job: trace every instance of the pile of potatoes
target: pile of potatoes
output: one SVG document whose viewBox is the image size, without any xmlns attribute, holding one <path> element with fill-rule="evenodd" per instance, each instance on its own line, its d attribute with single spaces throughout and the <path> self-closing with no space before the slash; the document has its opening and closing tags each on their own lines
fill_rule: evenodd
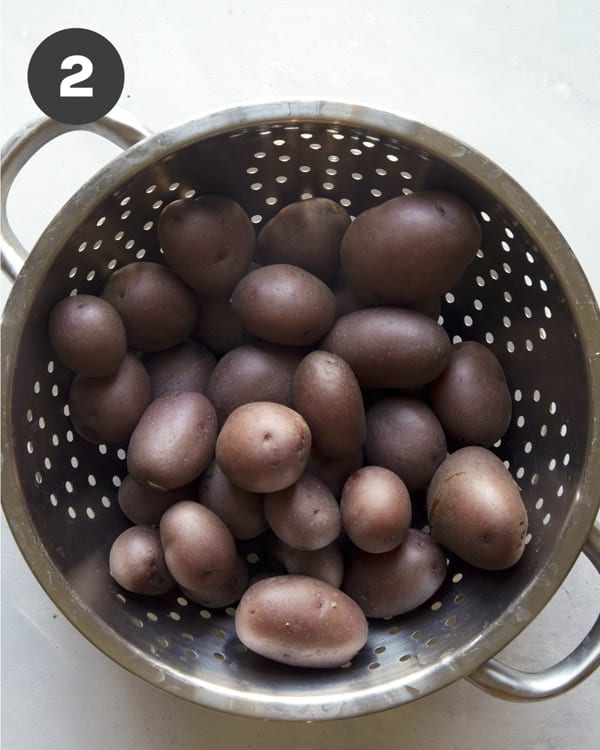
<svg viewBox="0 0 600 750">
<path fill-rule="evenodd" d="M 479 249 L 481 230 L 473 210 L 456 194 L 431 190 L 396 197 L 351 218 L 342 205 L 323 197 L 287 204 L 257 232 L 243 208 L 228 197 L 212 195 L 172 201 L 161 212 L 157 232 L 165 263 L 138 261 L 114 270 L 98 296 L 79 294 L 61 300 L 51 312 L 47 331 L 57 356 L 74 374 L 68 401 L 73 428 L 87 442 L 127 444 L 127 473 L 118 490 L 119 506 L 132 525 L 115 539 L 109 558 L 110 574 L 125 590 L 142 595 L 163 595 L 177 585 L 190 600 L 214 609 L 236 604 L 236 634 L 248 648 L 273 660 L 298 666 L 337 667 L 351 659 L 366 643 L 369 619 L 400 615 L 425 603 L 446 579 L 447 551 L 487 571 L 513 566 L 523 553 L 528 517 L 515 481 L 491 448 L 506 431 L 511 419 L 511 396 L 502 367 L 490 349 L 474 340 L 453 344 L 438 321 L 440 297 L 456 283 Z M 268 569 L 252 579 L 240 545 L 259 537 Z M 416 504 L 425 504 L 430 534 L 413 526 Z"/>
</svg>

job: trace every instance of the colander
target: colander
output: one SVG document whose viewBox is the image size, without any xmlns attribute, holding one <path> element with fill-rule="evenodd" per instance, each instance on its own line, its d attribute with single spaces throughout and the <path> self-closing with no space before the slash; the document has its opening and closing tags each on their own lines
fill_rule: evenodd
<svg viewBox="0 0 600 750">
<path fill-rule="evenodd" d="M 382 111 L 344 103 L 291 101 L 232 108 L 152 135 L 125 119 L 106 118 L 88 127 L 127 148 L 79 190 L 50 223 L 27 259 L 3 215 L 3 266 L 16 279 L 4 312 L 2 372 L 3 508 L 16 542 L 41 585 L 74 626 L 113 660 L 150 683 L 197 704 L 241 715 L 277 719 L 304 720 L 350 717 L 405 704 L 464 677 L 498 697 L 532 700 L 559 694 L 586 677 L 600 662 L 600 618 L 579 646 L 561 663 L 537 674 L 522 673 L 493 659 L 549 601 L 583 550 L 600 568 L 600 530 L 594 523 L 600 500 L 600 327 L 598 306 L 573 252 L 543 210 L 504 171 L 476 150 L 426 125 Z M 162 261 L 155 227 L 160 211 L 171 200 L 210 192 L 228 195 L 243 205 L 257 230 L 286 203 L 311 196 L 326 196 L 341 202 L 353 216 L 395 195 L 432 187 L 455 191 L 473 206 L 484 228 L 481 249 L 459 284 L 444 296 L 441 316 L 451 338 L 484 341 L 502 361 L 515 405 L 509 432 L 494 448 L 520 485 L 531 521 L 523 560 L 507 571 L 488 574 L 449 556 L 447 582 L 430 601 L 408 615 L 371 622 L 368 642 L 348 666 L 331 671 L 294 669 L 265 660 L 246 650 L 234 635 L 233 608 L 210 611 L 186 599 L 179 591 L 154 600 L 123 592 L 107 575 L 107 553 L 113 539 L 127 524 L 116 501 L 118 487 L 126 472 L 126 445 L 90 445 L 79 438 L 70 425 L 67 403 L 70 375 L 56 359 L 45 335 L 49 310 L 59 299 L 74 293 L 98 293 L 111 270 L 140 259 Z M 11 180 L 37 148 L 70 127 L 44 119 L 24 129 L 4 148 L 4 210 Z M 247 542 L 243 551 L 251 569 L 259 571 L 264 556 L 259 542 Z"/>
</svg>

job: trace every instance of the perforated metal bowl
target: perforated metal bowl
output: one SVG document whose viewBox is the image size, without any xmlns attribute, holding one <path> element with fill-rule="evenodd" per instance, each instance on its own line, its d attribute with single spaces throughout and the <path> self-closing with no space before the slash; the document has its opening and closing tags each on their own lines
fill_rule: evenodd
<svg viewBox="0 0 600 750">
<path fill-rule="evenodd" d="M 6 306 L 3 325 L 3 508 L 19 547 L 44 589 L 70 620 L 93 643 L 125 668 L 171 693 L 206 706 L 244 715 L 286 719 L 343 718 L 404 704 L 464 677 L 505 698 L 539 698 L 563 692 L 591 672 L 600 660 L 600 623 L 564 662 L 542 673 L 527 675 L 489 660 L 529 623 L 557 590 L 583 548 L 598 566 L 600 549 L 594 523 L 600 499 L 600 328 L 598 309 L 577 260 L 551 221 L 522 188 L 487 158 L 451 137 L 416 122 L 364 107 L 322 102 L 285 102 L 227 110 L 153 136 L 126 123 L 106 119 L 90 127 L 125 146 L 139 140 L 86 184 L 55 217 L 23 265 Z M 72 431 L 66 406 L 70 375 L 55 359 L 45 334 L 49 309 L 62 297 L 77 292 L 97 293 L 112 270 L 131 261 L 162 259 L 155 229 L 161 208 L 172 199 L 210 192 L 225 193 L 243 205 L 258 230 L 280 207 L 299 198 L 321 195 L 339 200 L 354 215 L 402 192 L 434 187 L 457 191 L 475 208 L 484 229 L 481 250 L 463 278 L 443 300 L 442 321 L 452 337 L 485 341 L 504 364 L 514 401 L 514 416 L 508 433 L 495 448 L 520 484 L 531 520 L 525 556 L 516 567 L 501 573 L 482 573 L 450 556 L 447 581 L 433 599 L 411 614 L 371 623 L 369 641 L 348 667 L 329 671 L 299 670 L 272 663 L 248 652 L 234 636 L 232 609 L 209 612 L 176 593 L 157 599 L 141 598 L 121 591 L 107 575 L 107 551 L 116 534 L 127 525 L 116 503 L 117 487 L 126 473 L 125 446 L 92 446 Z M 17 135 L 3 153 L 5 186 L 37 147 L 67 128 L 44 120 Z M 23 254 L 7 223 L 3 223 L 4 267 L 16 276 Z M 260 567 L 262 551 L 258 545 L 247 545 L 248 564 Z"/>
</svg>

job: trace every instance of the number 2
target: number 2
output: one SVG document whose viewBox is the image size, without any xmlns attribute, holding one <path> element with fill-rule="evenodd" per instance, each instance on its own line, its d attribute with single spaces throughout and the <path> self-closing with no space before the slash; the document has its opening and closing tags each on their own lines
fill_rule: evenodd
<svg viewBox="0 0 600 750">
<path fill-rule="evenodd" d="M 75 85 L 86 81 L 93 74 L 93 63 L 89 58 L 82 55 L 75 54 L 67 57 L 61 62 L 61 70 L 72 70 L 78 65 L 80 69 L 71 74 L 66 76 L 60 83 L 60 97 L 93 97 L 94 94 L 93 87 L 75 87 Z"/>
</svg>

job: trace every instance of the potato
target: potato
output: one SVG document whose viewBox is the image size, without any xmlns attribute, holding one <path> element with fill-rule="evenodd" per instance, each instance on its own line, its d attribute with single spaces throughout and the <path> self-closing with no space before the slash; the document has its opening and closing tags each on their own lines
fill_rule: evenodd
<svg viewBox="0 0 600 750">
<path fill-rule="evenodd" d="M 255 338 L 244 329 L 238 317 L 231 308 L 229 294 L 226 298 L 200 296 L 198 306 L 198 319 L 194 334 L 200 341 L 218 355 L 222 355 L 234 348 L 250 341 Z"/>
<path fill-rule="evenodd" d="M 264 510 L 266 519 L 273 533 L 290 546 L 302 550 L 315 550 L 329 545 L 338 537 L 341 530 L 341 518 L 339 506 L 330 490 L 316 477 L 305 474 L 292 485 L 276 492 L 266 494 L 264 500 Z"/>
<path fill-rule="evenodd" d="M 361 387 L 368 388 L 409 388 L 422 386 L 434 379 L 444 370 L 450 357 L 451 343 L 444 329 L 424 313 L 393 307 L 374 307 L 353 312 L 338 319 L 327 336 L 320 343 L 320 348 L 338 355 L 350 365 Z"/>
<path fill-rule="evenodd" d="M 169 508 L 162 516 L 159 528 L 167 566 L 172 575 L 180 586 L 192 591 L 201 591 L 211 587 L 214 592 L 218 586 L 225 585 L 238 569 L 238 556 L 234 540 L 228 528 L 215 513 L 199 503 L 191 501 L 180 501 Z"/>
<path fill-rule="evenodd" d="M 258 401 L 267 401 L 292 406 L 292 384 L 295 371 L 303 356 L 302 350 L 258 341 L 237 347 L 223 355 L 212 372 L 206 388 L 206 394 L 213 404 L 221 424 L 234 409 L 246 403 Z"/>
<path fill-rule="evenodd" d="M 199 480 L 198 501 L 209 508 L 219 516 L 228 527 L 236 540 L 243 540 L 252 539 L 260 535 L 267 527 L 264 511 L 264 496 L 241 488 L 233 484 L 222 472 L 214 459 Z"/>
<path fill-rule="evenodd" d="M 340 545 L 335 541 L 330 544 L 315 550 L 300 550 L 285 543 L 271 532 L 268 537 L 267 548 L 268 557 L 275 569 L 280 569 L 289 574 L 309 576 L 326 582 L 338 588 L 340 587 L 343 579 L 344 565 L 343 553 Z"/>
<path fill-rule="evenodd" d="M 446 576 L 447 565 L 444 551 L 427 533 L 414 529 L 409 529 L 404 541 L 398 546 L 387 552 L 374 554 L 358 550 L 347 560 L 342 590 L 357 602 L 368 618 L 384 618 L 403 614 L 422 605 L 440 588 Z"/>
<path fill-rule="evenodd" d="M 228 416 L 218 436 L 216 444 L 216 461 L 223 473 L 235 484 L 247 490 L 258 493 L 275 492 L 296 482 L 305 469 L 311 445 L 310 431 L 304 419 L 297 412 L 283 405 L 270 402 L 255 402 L 240 406 Z"/>
<path fill-rule="evenodd" d="M 406 485 L 410 492 L 425 487 L 447 454 L 446 439 L 442 428 L 433 411 L 424 403 L 415 399 L 396 396 L 391 396 L 378 400 L 367 412 L 367 437 L 364 448 L 366 463 L 384 467 L 396 473 Z"/>
<path fill-rule="evenodd" d="M 393 198 L 359 214 L 344 235 L 341 248 L 341 262 L 344 275 L 361 300 L 367 304 L 412 306 L 418 303 L 439 297 L 454 286 L 476 254 L 481 241 L 481 228 L 471 207 L 458 196 L 444 191 L 431 190 Z"/>
<path fill-rule="evenodd" d="M 330 490 L 336 498 L 340 497 L 344 483 L 351 473 L 363 466 L 364 460 L 364 454 L 361 448 L 354 453 L 338 458 L 332 458 L 324 457 L 312 448 L 309 457 L 306 468 L 306 473 L 313 475 L 322 481 Z"/>
<path fill-rule="evenodd" d="M 512 417 L 512 399 L 503 369 L 498 359 L 488 347 L 476 341 L 464 341 L 454 345 L 448 366 L 428 387 L 430 403 L 448 437 L 458 445 L 479 445 L 489 448 L 506 433 Z"/>
<path fill-rule="evenodd" d="M 109 557 L 109 568 L 110 574 L 117 583 L 128 591 L 138 594 L 154 596 L 164 594 L 175 587 L 175 580 L 166 566 L 164 552 L 158 529 L 149 526 L 139 525 L 127 529 L 118 535 L 111 546 Z"/>
<path fill-rule="evenodd" d="M 405 484 L 396 474 L 389 470 L 378 466 L 366 466 L 350 475 L 343 488 L 341 500 L 341 511 L 343 527 L 350 540 L 360 549 L 373 553 L 387 552 L 397 546 L 405 539 L 412 520 L 412 512 L 411 499 Z"/>
<path fill-rule="evenodd" d="M 449 550 L 471 565 L 487 570 L 502 570 L 516 564 L 523 554 L 528 526 L 528 515 L 518 487 L 508 470 L 500 459 L 488 449 L 478 446 L 467 446 L 454 452 L 440 465 L 431 482 L 427 494 L 428 516 L 432 537 Z"/>
<path fill-rule="evenodd" d="M 365 616 L 355 602 L 338 589 L 324 582 L 307 576 L 290 575 L 271 577 L 254 583 L 243 595 L 237 607 L 234 620 L 237 636 L 248 649 L 265 657 L 284 664 L 302 667 L 323 668 L 340 667 L 354 657 L 367 642 L 368 626 Z"/>
<path fill-rule="evenodd" d="M 148 353 L 142 358 L 150 379 L 153 400 L 167 392 L 178 391 L 194 391 L 204 393 L 210 376 L 216 364 L 215 356 L 204 346 L 191 340 L 187 340 L 171 348 L 158 352 Z"/>
<path fill-rule="evenodd" d="M 248 569 L 243 559 L 238 555 L 235 562 L 234 567 L 230 574 L 225 580 L 208 583 L 197 589 L 191 589 L 181 586 L 182 591 L 188 599 L 208 608 L 221 608 L 233 605 L 239 600 L 248 586 Z"/>
<path fill-rule="evenodd" d="M 139 484 L 128 474 L 120 484 L 117 495 L 119 507 L 124 514 L 132 523 L 140 525 L 157 525 L 164 512 L 176 502 L 180 500 L 195 500 L 197 489 L 192 485 L 188 485 L 168 491 L 159 490 Z"/>
<path fill-rule="evenodd" d="M 106 443 L 119 443 L 127 440 L 130 436 L 150 401 L 151 394 L 149 377 L 143 365 L 133 353 L 127 353 L 116 374 L 101 378 L 93 378 L 76 374 L 70 387 L 68 401 L 71 422 L 77 433 L 87 441 L 95 444 Z"/>
<path fill-rule="evenodd" d="M 100 296 L 114 307 L 124 323 L 129 348 L 144 351 L 158 351 L 175 346 L 190 336 L 196 325 L 198 310 L 196 297 L 192 290 L 168 268 L 157 263 L 143 261 L 128 264 L 116 270 L 109 276 Z"/>
<path fill-rule="evenodd" d="M 161 212 L 158 223 L 158 236 L 168 265 L 196 291 L 209 297 L 228 295 L 248 269 L 255 249 L 255 232 L 250 219 L 239 204 L 227 197 L 215 195 L 204 195 L 194 199 L 178 199 L 168 204 Z"/>
<path fill-rule="evenodd" d="M 166 393 L 151 403 L 141 417 L 130 438 L 127 454 L 127 470 L 138 483 L 159 489 L 168 490 L 188 484 L 198 477 L 208 465 L 213 455 L 217 434 L 217 420 L 213 406 L 202 393 L 180 391 Z"/>
<path fill-rule="evenodd" d="M 292 391 L 294 408 L 304 417 L 310 428 L 314 447 L 324 456 L 337 458 L 354 454 L 361 449 L 366 437 L 366 417 L 360 387 L 350 366 L 338 356 L 329 352 L 316 350 L 308 354 L 300 363 L 295 372 Z"/>
<path fill-rule="evenodd" d="M 283 263 L 261 267 L 247 274 L 233 290 L 231 301 L 232 308 L 246 330 L 264 340 L 283 345 L 300 346 L 313 344 L 328 332 L 334 322 L 336 305 L 334 294 L 327 285 L 315 276 L 295 266 Z"/>
<path fill-rule="evenodd" d="M 291 203 L 283 207 L 264 226 L 257 236 L 256 255 L 258 262 L 265 265 L 270 264 L 285 263 L 300 267 L 327 282 L 333 279 L 340 267 L 340 247 L 343 236 L 351 221 L 349 214 L 339 203 L 327 198 L 317 197 Z"/>
<path fill-rule="evenodd" d="M 104 377 L 114 374 L 120 366 L 127 351 L 127 342 L 125 328 L 121 319 L 114 307 L 107 302 L 94 295 L 80 294 L 63 299 L 54 306 L 50 314 L 48 326 L 48 335 L 52 346 L 59 360 L 71 370 L 82 375 L 92 377 Z"/>
</svg>

